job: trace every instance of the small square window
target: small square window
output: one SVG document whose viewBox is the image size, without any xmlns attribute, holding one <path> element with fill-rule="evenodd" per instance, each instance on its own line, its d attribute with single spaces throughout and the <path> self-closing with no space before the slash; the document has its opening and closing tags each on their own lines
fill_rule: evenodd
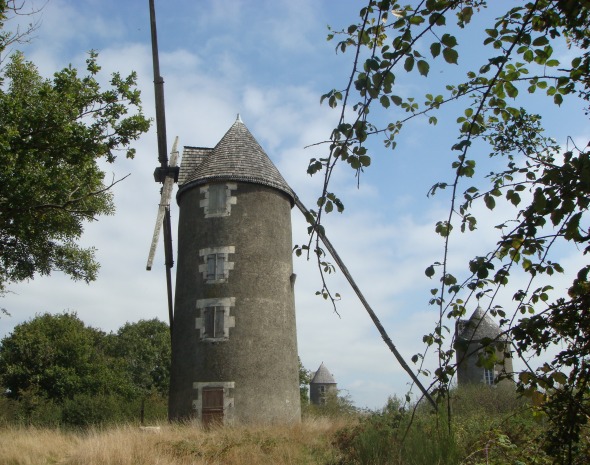
<svg viewBox="0 0 590 465">
<path fill-rule="evenodd" d="M 219 280 L 225 278 L 225 254 L 208 254 L 207 257 L 207 269 L 206 280 Z"/>
<path fill-rule="evenodd" d="M 208 214 L 220 214 L 226 212 L 226 184 L 211 184 L 208 188 Z"/>
<path fill-rule="evenodd" d="M 204 310 L 204 338 L 223 338 L 225 335 L 224 325 L 225 313 L 223 307 L 216 306 L 214 307 L 206 307 Z"/>
<path fill-rule="evenodd" d="M 320 384 L 319 389 L 320 393 L 323 394 L 325 393 L 325 386 L 321 385 Z"/>
</svg>

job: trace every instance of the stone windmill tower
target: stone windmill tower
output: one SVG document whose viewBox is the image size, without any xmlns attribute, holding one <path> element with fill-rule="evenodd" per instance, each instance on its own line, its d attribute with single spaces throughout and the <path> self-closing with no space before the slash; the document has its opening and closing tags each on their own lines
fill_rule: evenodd
<svg viewBox="0 0 590 465">
<path fill-rule="evenodd" d="M 320 366 L 316 372 L 310 382 L 310 403 L 317 405 L 321 405 L 325 404 L 330 396 L 336 396 L 338 392 L 337 384 L 333 376 L 322 361 Z"/>
<path fill-rule="evenodd" d="M 203 423 L 284 423 L 300 421 L 300 403 L 294 297 L 294 276 L 292 265 L 291 212 L 294 203 L 294 193 L 239 117 L 214 148 L 185 147 L 180 170 L 177 200 L 179 207 L 178 247 L 169 414 L 171 420 L 197 419 Z"/>
<path fill-rule="evenodd" d="M 455 336 L 455 342 L 457 362 L 457 378 L 459 386 L 482 383 L 482 384 L 493 385 L 497 384 L 498 376 L 502 375 L 499 385 L 512 386 L 512 380 L 513 366 L 510 354 L 510 341 L 501 331 L 499 327 L 491 317 L 479 305 L 470 318 L 457 320 Z M 478 362 L 480 354 L 487 344 L 495 350 L 497 362 L 492 368 L 482 367 Z"/>
</svg>

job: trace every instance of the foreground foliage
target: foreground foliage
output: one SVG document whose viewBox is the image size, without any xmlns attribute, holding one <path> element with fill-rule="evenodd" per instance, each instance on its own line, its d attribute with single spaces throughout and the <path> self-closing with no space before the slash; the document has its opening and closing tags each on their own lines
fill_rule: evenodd
<svg viewBox="0 0 590 465">
<path fill-rule="evenodd" d="M 432 0 L 409 2 L 367 0 L 360 11 L 358 20 L 344 29 L 332 31 L 328 39 L 337 41 L 336 50 L 351 53 L 351 71 L 341 86 L 326 93 L 321 99 L 340 111 L 340 121 L 331 134 L 327 156 L 309 161 L 308 174 L 321 173 L 325 180 L 316 211 L 309 215 L 311 242 L 298 250 L 315 248 L 321 272 L 331 269 L 313 235 L 322 230 L 322 215 L 345 208 L 330 182 L 336 166 L 350 166 L 358 176 L 370 166 L 369 138 L 380 137 L 387 148 L 396 149 L 400 133 L 409 122 L 420 118 L 433 126 L 441 119 L 457 121 L 457 138 L 447 150 L 453 159 L 447 178 L 434 183 L 429 195 L 445 190 L 450 193 L 448 214 L 434 225 L 443 242 L 441 258 L 426 268 L 426 276 L 438 279 L 429 297 L 439 316 L 434 330 L 423 337 L 427 347 L 435 349 L 439 363 L 433 375 L 435 392 L 445 399 L 456 372 L 454 342 L 446 319 L 461 318 L 480 302 L 492 315 L 500 317 L 505 334 L 509 336 L 525 368 L 518 375 L 518 390 L 540 402 L 551 427 L 547 431 L 547 451 L 561 463 L 572 463 L 580 456 L 579 441 L 590 414 L 590 330 L 588 314 L 590 301 L 590 267 L 583 261 L 581 267 L 570 271 L 569 294 L 552 293 L 552 276 L 564 270 L 558 259 L 565 246 L 575 246 L 581 255 L 590 252 L 590 151 L 586 137 L 578 144 L 573 133 L 560 145 L 545 133 L 542 116 L 529 109 L 534 101 L 527 94 L 546 101 L 547 112 L 556 112 L 564 102 L 575 101 L 578 111 L 567 116 L 586 120 L 590 111 L 590 2 L 582 1 L 533 0 L 501 3 L 482 0 Z M 508 216 L 494 219 L 498 244 L 470 259 L 464 272 L 452 271 L 449 262 L 457 232 L 468 234 L 480 227 L 477 210 L 501 210 Z M 408 95 L 408 88 L 395 86 L 401 73 L 426 78 L 434 63 L 459 79 L 447 82 L 443 92 L 438 79 L 427 81 L 431 90 L 422 95 Z M 551 348 L 557 355 L 537 367 L 529 359 Z M 493 367 L 496 341 L 491 341 L 481 363 Z M 507 291 L 515 304 L 502 306 L 499 297 Z M 475 58 L 467 64 L 462 55 L 468 48 Z M 493 169 L 480 181 L 480 165 Z M 488 6 L 498 12 L 495 19 L 485 14 Z M 319 293 L 330 299 L 333 294 L 325 286 Z M 475 19 L 488 24 L 470 28 Z M 414 361 L 420 362 L 424 354 L 416 354 Z"/>
<path fill-rule="evenodd" d="M 384 465 L 427 465 L 434 464 L 495 465 L 512 464 L 549 465 L 556 462 L 545 451 L 547 445 L 545 417 L 541 410 L 532 406 L 530 402 L 518 397 L 514 391 L 484 386 L 471 386 L 449 392 L 454 416 L 453 428 L 449 430 L 444 418 L 432 411 L 429 405 L 420 405 L 415 408 L 407 408 L 397 399 L 391 399 L 384 409 L 362 417 L 357 421 L 339 430 L 334 437 L 333 443 L 341 453 L 341 465 L 377 464 Z M 574 463 L 585 464 L 590 450 L 590 433 L 586 428 L 580 444 L 582 452 Z"/>
</svg>

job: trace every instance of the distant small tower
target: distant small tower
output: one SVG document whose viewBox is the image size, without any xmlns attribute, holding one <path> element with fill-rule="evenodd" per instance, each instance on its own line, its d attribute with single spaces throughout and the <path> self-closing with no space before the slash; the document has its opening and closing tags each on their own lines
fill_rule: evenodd
<svg viewBox="0 0 590 465">
<path fill-rule="evenodd" d="M 508 337 L 501 334 L 500 328 L 494 321 L 479 305 L 469 319 L 457 321 L 455 334 L 456 338 L 455 344 L 457 361 L 457 378 L 459 386 L 482 383 L 488 385 L 496 385 L 495 381 L 499 375 L 503 373 L 508 377 L 500 381 L 500 385 L 512 385 L 512 378 L 513 366 L 510 354 L 510 341 Z M 495 347 L 498 363 L 491 369 L 478 366 L 478 359 L 483 348 L 484 340 L 490 339 Z"/>
<path fill-rule="evenodd" d="M 195 420 L 203 424 L 262 423 L 291 423 L 300 421 L 300 402 L 292 256 L 291 211 L 294 204 L 294 193 L 239 117 L 214 148 L 185 147 L 181 165 L 177 198 L 180 209 L 178 231 L 178 256 L 173 333 L 169 418 L 174 421 Z"/>
<path fill-rule="evenodd" d="M 333 376 L 322 362 L 312 379 L 310 383 L 310 402 L 315 405 L 321 405 L 325 404 L 329 395 L 336 395 L 338 391 L 337 388 L 337 384 Z"/>
</svg>

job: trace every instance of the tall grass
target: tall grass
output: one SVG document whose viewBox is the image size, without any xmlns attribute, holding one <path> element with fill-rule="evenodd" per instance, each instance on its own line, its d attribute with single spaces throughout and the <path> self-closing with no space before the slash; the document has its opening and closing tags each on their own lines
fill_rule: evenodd
<svg viewBox="0 0 590 465">
<path fill-rule="evenodd" d="M 162 425 L 159 432 L 145 431 L 129 426 L 110 427 L 104 430 L 94 429 L 76 433 L 57 430 L 26 428 L 0 428 L 0 465 L 37 465 L 50 464 L 77 465 L 207 465 L 215 464 L 234 465 L 271 465 L 283 464 L 296 465 L 337 463 L 337 452 L 329 442 L 335 430 L 342 427 L 343 423 L 336 420 L 320 419 L 312 419 L 291 427 L 226 427 L 206 431 L 194 426 Z"/>
<path fill-rule="evenodd" d="M 139 426 L 113 426 L 72 431 L 55 429 L 42 429 L 13 426 L 0 427 L 0 465 L 54 464 L 69 465 L 280 465 L 498 465 L 511 464 L 548 465 L 554 463 L 543 451 L 543 422 L 537 419 L 528 405 L 517 399 L 512 391 L 503 392 L 480 387 L 454 392 L 451 400 L 452 426 L 449 431 L 447 419 L 443 414 L 434 414 L 428 406 L 419 405 L 414 409 L 403 408 L 401 402 L 393 401 L 380 411 L 351 414 L 322 416 L 319 409 L 300 424 L 292 426 L 223 427 L 205 430 L 193 425 L 175 425 L 163 424 L 158 432 L 140 430 Z M 590 437 L 583 446 L 589 451 Z M 581 456 L 580 464 L 590 463 Z"/>
<path fill-rule="evenodd" d="M 55 464 L 59 463 L 77 448 L 81 439 L 78 435 L 53 429 L 40 429 L 32 427 L 23 428 L 17 426 L 0 428 L 0 465 L 36 465 Z"/>
</svg>

